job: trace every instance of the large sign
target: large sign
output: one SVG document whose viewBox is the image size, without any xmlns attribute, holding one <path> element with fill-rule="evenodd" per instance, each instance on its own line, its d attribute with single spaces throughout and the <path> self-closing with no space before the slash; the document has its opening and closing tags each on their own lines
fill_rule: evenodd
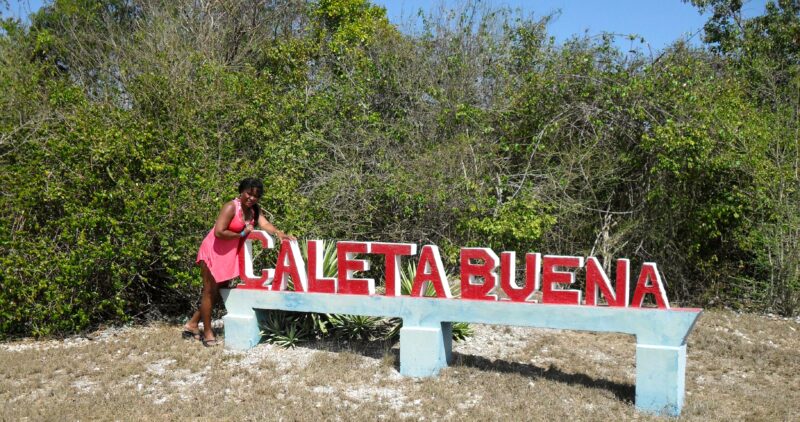
<svg viewBox="0 0 800 422">
<path fill-rule="evenodd" d="M 253 242 L 258 240 L 264 248 L 275 248 L 274 240 L 265 232 L 253 231 L 243 243 L 239 255 L 241 284 L 233 289 L 221 289 L 227 310 L 225 318 L 225 348 L 244 350 L 255 346 L 261 339 L 257 311 L 270 309 L 290 311 L 364 315 L 403 318 L 400 334 L 400 373 L 406 376 L 425 377 L 437 375 L 452 359 L 451 323 L 455 321 L 632 334 L 636 339 L 636 408 L 648 412 L 678 415 L 683 405 L 685 392 L 686 340 L 702 309 L 670 308 L 656 263 L 644 263 L 633 272 L 629 260 L 621 258 L 615 262 L 614 284 L 595 257 L 554 256 L 529 253 L 524 256 L 524 284 L 516 281 L 515 252 L 503 252 L 498 256 L 488 248 L 463 248 L 460 252 L 460 300 L 453 297 L 437 246 L 425 245 L 418 251 L 414 244 L 346 241 L 336 244 L 337 277 L 325 277 L 322 271 L 324 243 L 318 240 L 309 241 L 307 261 L 303 259 L 297 241 L 282 241 L 274 268 L 253 271 Z M 418 264 L 411 295 L 401 295 L 400 282 L 401 259 L 415 259 Z M 377 293 L 375 279 L 357 277 L 357 273 L 367 271 L 376 259 L 385 264 L 385 292 Z M 574 289 L 579 268 L 585 276 L 584 290 Z M 433 286 L 437 297 L 421 297 L 428 284 Z M 541 304 L 533 303 L 533 292 L 541 291 Z M 642 307 L 646 297 L 652 297 L 655 307 Z M 636 280 L 632 298 L 628 297 L 631 280 Z M 607 305 L 600 307 L 600 295 Z"/>
<path fill-rule="evenodd" d="M 639 268 L 632 300 L 629 299 L 631 272 L 629 259 L 617 259 L 614 285 L 596 257 L 587 257 L 542 255 L 538 253 L 526 253 L 524 284 L 520 285 L 516 279 L 516 252 L 502 252 L 499 257 L 490 248 L 462 248 L 460 252 L 460 290 L 462 299 L 519 302 L 531 302 L 534 291 L 541 291 L 541 303 L 552 304 L 598 306 L 601 293 L 609 307 L 642 307 L 646 296 L 651 295 L 658 309 L 670 309 L 669 302 L 656 263 L 646 262 Z M 400 259 L 417 255 L 416 244 L 342 241 L 336 243 L 338 274 L 336 278 L 324 277 L 322 271 L 323 240 L 308 240 L 308 263 L 304 262 L 296 241 L 285 240 L 281 243 L 275 269 L 262 269 L 258 275 L 253 272 L 252 241 L 258 240 L 264 248 L 274 248 L 274 240 L 263 231 L 254 231 L 248 236 L 239 255 L 240 277 L 244 283 L 237 288 L 263 290 L 286 291 L 291 279 L 295 292 L 366 295 L 376 295 L 376 284 L 373 278 L 356 278 L 355 273 L 370 270 L 371 260 L 355 256 L 371 255 L 385 263 L 385 296 L 400 297 Z M 453 298 L 438 247 L 434 245 L 424 245 L 419 254 L 411 296 L 421 296 L 426 284 L 432 284 L 437 298 Z M 570 288 L 576 282 L 576 270 L 585 268 L 584 291 Z"/>
</svg>

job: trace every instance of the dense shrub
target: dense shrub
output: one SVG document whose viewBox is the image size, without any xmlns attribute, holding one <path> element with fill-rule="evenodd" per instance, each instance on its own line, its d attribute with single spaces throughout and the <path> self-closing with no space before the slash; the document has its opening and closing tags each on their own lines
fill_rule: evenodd
<svg viewBox="0 0 800 422">
<path fill-rule="evenodd" d="M 743 20 L 735 1 L 694 1 L 700 7 L 719 8 L 707 28 L 707 47 L 691 47 L 679 41 L 656 56 L 617 50 L 610 35 L 599 39 L 577 38 L 558 46 L 547 33 L 548 18 L 533 20 L 511 11 L 468 4 L 453 12 L 421 17 L 412 35 L 390 25 L 382 9 L 364 0 L 196 2 L 59 0 L 46 5 L 26 24 L 6 18 L 0 30 L 0 330 L 2 336 L 59 334 L 81 330 L 96 324 L 188 312 L 200 281 L 193 263 L 197 246 L 241 177 L 257 175 L 267 183 L 263 204 L 276 225 L 304 237 L 437 243 L 450 267 L 457 265 L 458 247 L 478 245 L 507 250 L 596 255 L 607 263 L 619 257 L 659 262 L 671 295 L 680 304 L 729 306 L 794 314 L 800 309 L 800 184 L 798 180 L 798 74 L 796 42 L 800 19 L 792 2 L 770 3 L 763 16 Z M 738 19 L 743 25 L 735 32 L 729 24 Z"/>
</svg>

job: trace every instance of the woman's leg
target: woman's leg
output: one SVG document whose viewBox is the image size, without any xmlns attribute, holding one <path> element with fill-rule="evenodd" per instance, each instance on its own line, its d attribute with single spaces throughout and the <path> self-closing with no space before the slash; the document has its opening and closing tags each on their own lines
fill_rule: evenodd
<svg viewBox="0 0 800 422">
<path fill-rule="evenodd" d="M 201 313 L 199 307 L 185 324 L 183 328 L 184 330 L 184 338 L 187 338 L 187 332 L 192 334 L 195 340 L 200 340 L 199 324 L 201 317 Z M 201 297 L 202 299 L 202 292 Z"/>
<path fill-rule="evenodd" d="M 201 306 L 195 311 L 191 317 L 184 326 L 184 330 L 189 331 L 195 334 L 195 339 L 199 339 L 199 323 L 201 319 L 201 315 L 202 301 L 203 293 L 201 293 Z M 200 261 L 199 265 L 201 268 L 201 277 L 204 282 L 203 291 L 206 289 L 205 284 L 206 277 L 208 270 L 204 261 Z"/>
<path fill-rule="evenodd" d="M 202 336 L 207 341 L 216 340 L 211 325 L 211 316 L 214 305 L 219 294 L 219 289 L 217 284 L 204 262 L 201 262 L 201 272 L 204 283 L 202 292 L 200 310 L 199 308 L 198 314 L 204 325 Z"/>
<path fill-rule="evenodd" d="M 199 308 L 192 316 L 188 322 L 183 326 L 184 332 L 184 338 L 188 338 L 187 332 L 192 334 L 192 335 L 196 341 L 200 338 L 199 328 L 200 314 Z"/>
<path fill-rule="evenodd" d="M 200 316 L 200 311 L 199 309 L 194 312 L 194 313 L 190 319 L 185 325 L 185 328 L 191 331 L 197 330 L 199 325 L 201 314 Z"/>
</svg>

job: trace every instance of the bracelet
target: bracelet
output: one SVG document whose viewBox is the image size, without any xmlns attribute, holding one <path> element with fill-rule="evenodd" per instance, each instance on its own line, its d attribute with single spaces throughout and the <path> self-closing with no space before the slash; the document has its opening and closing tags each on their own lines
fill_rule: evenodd
<svg viewBox="0 0 800 422">
<path fill-rule="evenodd" d="M 240 237 L 245 237 L 245 230 L 242 230 L 240 233 Z"/>
</svg>

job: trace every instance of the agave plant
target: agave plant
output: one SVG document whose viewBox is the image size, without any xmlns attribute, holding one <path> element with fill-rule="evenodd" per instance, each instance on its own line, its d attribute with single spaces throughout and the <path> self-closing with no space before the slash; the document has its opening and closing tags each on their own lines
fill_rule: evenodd
<svg viewBox="0 0 800 422">
<path fill-rule="evenodd" d="M 386 326 L 384 319 L 376 317 L 355 315 L 329 315 L 329 322 L 335 335 L 352 340 L 359 340 L 368 341 L 385 338 Z"/>
<path fill-rule="evenodd" d="M 293 314 L 288 312 L 280 311 L 269 311 L 262 325 L 262 329 L 261 334 L 268 342 L 289 348 L 294 348 L 300 343 L 308 340 L 313 337 L 312 332 L 308 330 L 307 323 L 304 322 L 305 317 L 301 314 Z"/>
</svg>

